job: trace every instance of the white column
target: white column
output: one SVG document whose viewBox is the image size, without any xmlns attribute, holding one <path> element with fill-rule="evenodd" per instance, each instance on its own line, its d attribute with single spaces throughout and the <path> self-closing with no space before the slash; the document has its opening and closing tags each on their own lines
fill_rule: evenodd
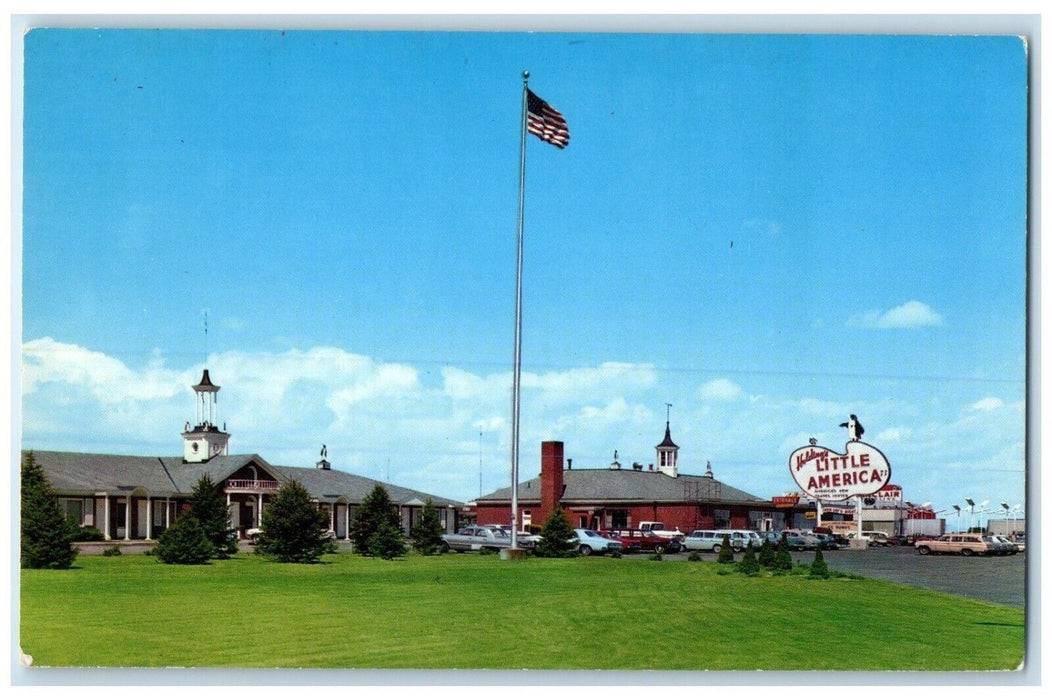
<svg viewBox="0 0 1052 700">
<path fill-rule="evenodd" d="M 125 535 L 124 539 L 127 541 L 131 539 L 132 508 L 132 497 L 130 493 L 126 497 L 126 516 Z"/>
<path fill-rule="evenodd" d="M 255 527 L 260 529 L 261 525 L 261 520 L 263 505 L 263 494 L 261 493 L 257 495 L 258 501 L 258 507 L 256 510 L 256 522 Z"/>
<path fill-rule="evenodd" d="M 170 520 L 171 508 L 170 504 L 169 497 L 166 497 L 165 502 L 165 525 L 166 529 L 170 527 Z"/>
<path fill-rule="evenodd" d="M 330 510 L 330 519 L 329 528 L 334 530 L 335 524 L 334 520 L 335 518 L 335 513 L 337 505 L 333 504 Z"/>
<path fill-rule="evenodd" d="M 147 507 L 146 511 L 147 517 L 147 523 L 146 536 L 148 540 L 153 539 L 152 526 L 152 499 L 148 497 L 147 500 Z"/>
<path fill-rule="evenodd" d="M 346 513 L 345 537 L 344 535 L 345 542 L 350 540 L 351 520 L 351 507 L 349 503 L 345 505 Z"/>
<path fill-rule="evenodd" d="M 104 539 L 108 541 L 111 539 L 110 528 L 110 498 L 107 494 L 104 498 L 104 521 L 105 525 L 104 530 Z"/>
</svg>

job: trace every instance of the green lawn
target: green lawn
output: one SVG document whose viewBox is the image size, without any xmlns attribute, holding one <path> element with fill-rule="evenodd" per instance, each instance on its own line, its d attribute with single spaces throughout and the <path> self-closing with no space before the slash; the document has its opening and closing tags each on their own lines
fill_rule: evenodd
<svg viewBox="0 0 1052 700">
<path fill-rule="evenodd" d="M 462 555 L 383 561 L 343 554 L 327 556 L 321 565 L 276 564 L 243 553 L 230 560 L 188 567 L 162 565 L 149 556 L 79 557 L 73 570 L 21 572 L 21 648 L 38 666 L 107 667 L 257 667 L 305 668 L 763 670 L 1006 670 L 1018 668 L 1024 653 L 1024 616 L 1021 610 L 878 581 L 851 579 L 810 580 L 803 576 L 750 578 L 738 574 L 720 575 L 716 563 L 599 558 L 505 562 L 494 556 Z"/>
</svg>

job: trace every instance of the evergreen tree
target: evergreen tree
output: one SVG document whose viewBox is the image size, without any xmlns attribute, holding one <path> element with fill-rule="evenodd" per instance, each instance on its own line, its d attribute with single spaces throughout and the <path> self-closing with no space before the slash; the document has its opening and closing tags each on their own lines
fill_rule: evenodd
<svg viewBox="0 0 1052 700">
<path fill-rule="evenodd" d="M 403 556 L 407 552 L 401 530 L 386 522 L 380 524 L 369 541 L 369 551 L 372 556 L 388 560 Z"/>
<path fill-rule="evenodd" d="M 747 545 L 745 552 L 741 561 L 737 565 L 738 571 L 749 576 L 755 576 L 760 572 L 761 568 L 754 551 L 751 541 Z"/>
<path fill-rule="evenodd" d="M 71 567 L 78 551 L 73 545 L 80 528 L 66 517 L 41 467 L 35 460 L 33 453 L 29 451 L 23 459 L 21 470 L 21 529 L 20 533 L 21 567 L 28 569 L 67 569 Z"/>
<path fill-rule="evenodd" d="M 176 520 L 174 524 L 160 535 L 155 551 L 156 556 L 164 563 L 190 565 L 207 563 L 214 553 L 214 547 L 209 539 L 203 526 L 191 510 Z"/>
<path fill-rule="evenodd" d="M 442 541 L 443 528 L 436 509 L 431 498 L 427 498 L 419 520 L 414 525 L 411 532 L 411 536 L 414 549 L 424 555 L 432 555 L 442 551 L 443 539 Z"/>
<path fill-rule="evenodd" d="M 776 571 L 784 572 L 785 571 L 791 571 L 793 567 L 793 563 L 786 533 L 783 532 L 779 543 L 772 568 Z"/>
<path fill-rule="evenodd" d="M 722 541 L 720 550 L 717 557 L 717 563 L 734 563 L 734 555 L 730 540 L 729 534 L 725 534 Z"/>
<path fill-rule="evenodd" d="M 362 502 L 355 514 L 351 532 L 351 537 L 355 552 L 364 556 L 371 554 L 370 540 L 382 524 L 386 524 L 400 532 L 401 526 L 397 508 L 390 499 L 386 490 L 381 484 L 377 484 Z"/>
<path fill-rule="evenodd" d="M 189 500 L 191 512 L 199 523 L 212 546 L 213 556 L 224 560 L 237 551 L 236 531 L 228 527 L 229 523 L 229 513 L 226 505 L 217 492 L 215 485 L 208 475 L 203 475 L 196 484 Z"/>
<path fill-rule="evenodd" d="M 262 518 L 262 531 L 255 551 L 283 563 L 316 563 L 323 554 L 334 551 L 334 545 L 322 536 L 328 525 L 328 517 L 313 504 L 309 493 L 298 481 L 291 481 L 279 489 L 270 505 L 264 510 Z"/>
<path fill-rule="evenodd" d="M 815 558 L 810 567 L 810 577 L 826 579 L 830 576 L 829 570 L 824 558 L 821 547 L 817 547 Z"/>
<path fill-rule="evenodd" d="M 537 557 L 567 558 L 575 556 L 577 552 L 577 546 L 572 540 L 575 534 L 561 506 L 558 504 L 546 521 L 542 529 L 540 537 L 542 538 L 536 545 L 534 551 Z"/>
<path fill-rule="evenodd" d="M 765 537 L 759 551 L 757 559 L 759 564 L 765 568 L 769 568 L 773 566 L 775 558 L 775 552 L 769 539 Z"/>
</svg>

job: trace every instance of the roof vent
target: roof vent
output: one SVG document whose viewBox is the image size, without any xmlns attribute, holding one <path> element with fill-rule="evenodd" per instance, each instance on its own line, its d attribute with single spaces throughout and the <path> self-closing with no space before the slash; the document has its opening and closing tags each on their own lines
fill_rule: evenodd
<svg viewBox="0 0 1052 700">
<path fill-rule="evenodd" d="M 635 471 L 642 471 L 643 467 L 642 463 L 636 462 L 635 461 L 632 465 L 632 469 Z"/>
</svg>

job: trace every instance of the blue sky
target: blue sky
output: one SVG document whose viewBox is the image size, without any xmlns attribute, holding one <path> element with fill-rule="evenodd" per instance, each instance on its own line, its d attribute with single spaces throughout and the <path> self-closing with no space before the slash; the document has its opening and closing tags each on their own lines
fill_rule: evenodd
<svg viewBox="0 0 1052 700">
<path fill-rule="evenodd" d="M 765 498 L 794 488 L 786 459 L 811 436 L 835 448 L 847 438 L 838 424 L 855 412 L 910 500 L 945 508 L 964 499 L 1023 502 L 1026 382 L 1027 58 L 1024 42 L 1009 36 L 735 35 L 87 30 L 34 30 L 25 37 L 22 345 L 23 443 L 26 448 L 179 455 L 181 427 L 195 416 L 191 385 L 208 365 L 235 453 L 257 453 L 276 464 L 311 466 L 323 442 L 335 467 L 464 500 L 508 484 L 522 69 L 531 71 L 530 87 L 566 116 L 572 138 L 564 151 L 531 137 L 527 141 L 521 467 L 524 479 L 539 471 L 539 442 L 562 439 L 575 467 L 605 467 L 617 449 L 622 462 L 652 463 L 669 404 L 682 472 L 704 473 Z"/>
</svg>

